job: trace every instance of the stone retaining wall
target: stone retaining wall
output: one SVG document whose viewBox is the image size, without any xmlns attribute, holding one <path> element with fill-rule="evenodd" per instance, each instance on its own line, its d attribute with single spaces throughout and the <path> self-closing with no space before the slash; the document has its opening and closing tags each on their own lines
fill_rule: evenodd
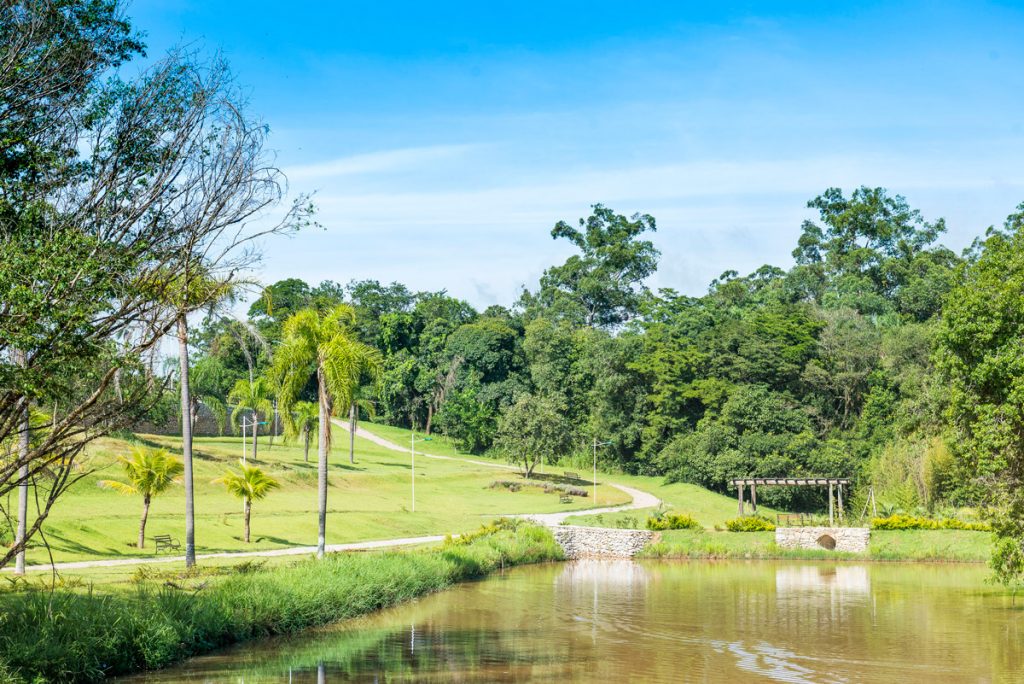
<svg viewBox="0 0 1024 684">
<path fill-rule="evenodd" d="M 815 527 L 777 527 L 775 533 L 775 542 L 780 548 L 795 549 L 825 549 L 839 551 L 860 553 L 867 551 L 871 531 L 867 528 Z"/>
<path fill-rule="evenodd" d="M 555 538 L 569 559 L 588 558 L 631 558 L 638 552 L 652 539 L 653 533 L 647 530 L 567 526 L 559 526 L 551 528 Z"/>
</svg>

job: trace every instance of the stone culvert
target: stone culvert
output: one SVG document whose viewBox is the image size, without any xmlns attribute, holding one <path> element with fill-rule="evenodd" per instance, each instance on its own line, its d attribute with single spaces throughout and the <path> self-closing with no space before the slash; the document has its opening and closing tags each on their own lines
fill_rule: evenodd
<svg viewBox="0 0 1024 684">
<path fill-rule="evenodd" d="M 568 559 L 593 558 L 631 558 L 652 540 L 653 532 L 646 530 L 605 528 L 574 526 L 557 526 L 550 529 Z"/>
</svg>

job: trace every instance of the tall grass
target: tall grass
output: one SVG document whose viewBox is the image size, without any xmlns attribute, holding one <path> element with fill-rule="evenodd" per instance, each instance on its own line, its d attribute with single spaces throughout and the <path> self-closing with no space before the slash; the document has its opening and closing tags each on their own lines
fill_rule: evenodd
<svg viewBox="0 0 1024 684">
<path fill-rule="evenodd" d="M 489 573 L 497 568 L 560 559 L 562 553 L 548 530 L 522 523 L 509 522 L 494 526 L 468 543 L 449 543 L 440 548 L 423 551 L 333 555 L 321 561 L 308 560 L 289 566 L 224 578 L 201 590 L 188 592 L 165 586 L 143 586 L 134 594 L 60 591 L 54 592 L 34 591 L 3 596 L 0 611 L 0 681 L 95 681 L 110 675 L 163 667 L 193 655 L 243 640 L 289 633 L 370 612 Z"/>
</svg>

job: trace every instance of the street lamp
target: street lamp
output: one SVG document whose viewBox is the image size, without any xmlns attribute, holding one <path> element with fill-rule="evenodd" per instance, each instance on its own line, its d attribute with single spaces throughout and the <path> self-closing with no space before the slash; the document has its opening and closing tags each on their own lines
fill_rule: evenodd
<svg viewBox="0 0 1024 684">
<path fill-rule="evenodd" d="M 595 436 L 593 443 L 593 481 L 594 501 L 594 505 L 597 506 L 597 488 L 596 465 L 597 446 L 607 446 L 613 443 L 610 441 L 598 442 Z"/>
<path fill-rule="evenodd" d="M 410 436 L 411 452 L 411 461 L 412 469 L 411 467 L 412 501 L 411 512 L 415 512 L 415 444 L 419 441 L 431 441 L 431 437 L 424 437 L 416 440 L 415 432 L 412 432 Z"/>
</svg>

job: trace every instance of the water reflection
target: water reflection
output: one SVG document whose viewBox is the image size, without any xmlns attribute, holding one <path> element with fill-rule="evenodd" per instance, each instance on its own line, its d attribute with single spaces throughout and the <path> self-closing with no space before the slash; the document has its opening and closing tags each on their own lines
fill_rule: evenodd
<svg viewBox="0 0 1024 684">
<path fill-rule="evenodd" d="M 1024 611 L 1010 607 L 1008 598 L 983 583 L 985 569 L 972 567 L 745 563 L 645 563 L 584 561 L 521 569 L 326 630 L 240 647 L 191 661 L 186 667 L 142 677 L 135 681 L 269 682 L 395 681 L 458 682 L 568 681 L 723 682 L 790 682 L 811 684 L 849 682 L 937 682 L 1018 681 L 1024 650 L 1020 640 Z"/>
</svg>

